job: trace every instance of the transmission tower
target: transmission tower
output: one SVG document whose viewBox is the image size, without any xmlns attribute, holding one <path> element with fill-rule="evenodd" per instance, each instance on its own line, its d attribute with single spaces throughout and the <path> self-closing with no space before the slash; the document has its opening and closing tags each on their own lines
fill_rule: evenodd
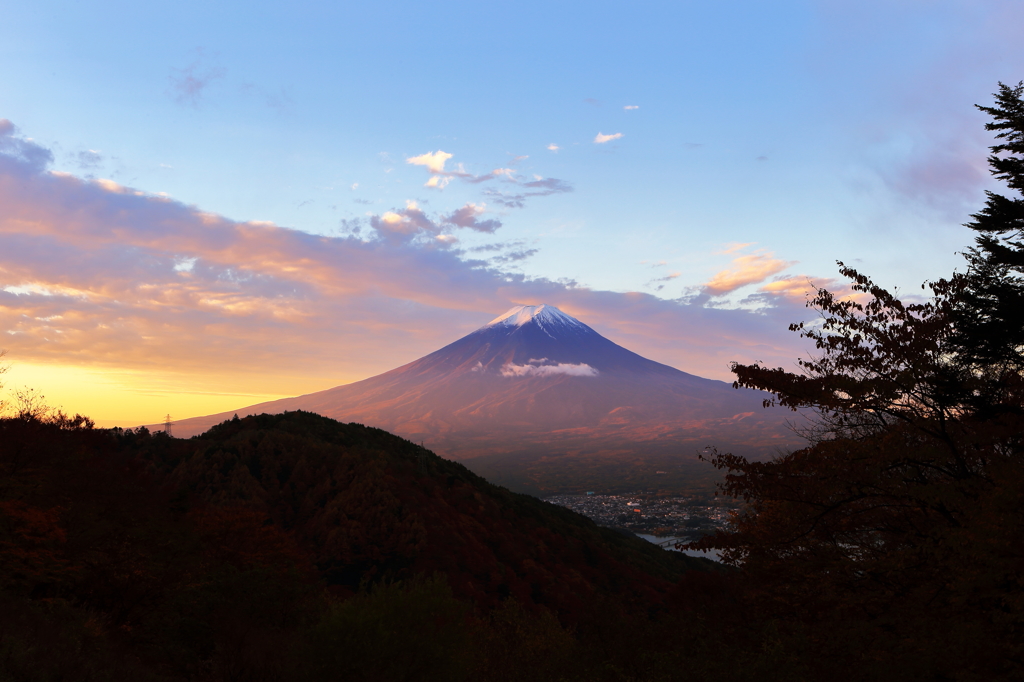
<svg viewBox="0 0 1024 682">
<path fill-rule="evenodd" d="M 172 431 L 173 423 L 171 419 L 171 415 L 167 414 L 165 418 L 164 431 L 167 436 L 172 436 Z"/>
</svg>

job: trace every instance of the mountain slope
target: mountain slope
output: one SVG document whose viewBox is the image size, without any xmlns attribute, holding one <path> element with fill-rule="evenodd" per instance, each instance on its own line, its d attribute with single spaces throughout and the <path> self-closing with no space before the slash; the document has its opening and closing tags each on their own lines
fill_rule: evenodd
<svg viewBox="0 0 1024 682">
<path fill-rule="evenodd" d="M 65 418 L 0 418 L 0 679 L 115 680 L 323 680 L 500 679 L 506 650 L 521 658 L 520 636 L 525 633 L 542 652 L 572 649 L 594 622 L 626 631 L 671 607 L 680 577 L 690 569 L 720 570 L 714 563 L 665 551 L 640 539 L 601 528 L 569 510 L 493 486 L 459 465 L 386 432 L 300 412 L 232 420 L 195 439 L 175 439 L 145 431 L 97 430 L 84 421 Z M 530 668 L 546 662 L 543 656 L 509 679 L 539 679 Z M 396 660 L 405 660 L 401 672 L 381 673 Z M 638 648 L 631 642 L 619 648 L 630 654 Z M 445 660 L 464 671 L 452 675 Z"/>
<path fill-rule="evenodd" d="M 538 602 L 568 616 L 599 591 L 610 589 L 613 582 L 626 580 L 648 600 L 665 591 L 687 568 L 711 569 L 712 562 L 665 551 L 645 541 L 602 528 L 575 512 L 494 486 L 456 462 L 447 461 L 410 442 L 377 429 L 339 422 L 304 411 L 227 421 L 181 447 L 188 453 L 167 469 L 178 486 L 200 499 L 231 507 L 240 504 L 260 511 L 293 535 L 310 551 L 315 566 L 328 582 L 356 589 L 364 579 L 386 572 L 397 576 L 443 572 L 457 593 L 481 605 L 493 605 L 510 594 L 524 602 Z"/>
<path fill-rule="evenodd" d="M 725 382 L 704 379 L 644 358 L 614 343 L 581 322 L 551 306 L 517 306 L 476 331 L 416 361 L 369 379 L 311 394 L 260 404 L 238 410 L 239 416 L 301 410 L 381 428 L 422 443 L 455 460 L 517 456 L 538 457 L 635 453 L 692 455 L 707 444 L 757 454 L 796 442 L 784 422 L 789 413 L 762 409 L 763 393 L 734 389 Z M 175 425 L 176 436 L 194 435 L 233 415 L 235 411 L 182 421 Z"/>
</svg>

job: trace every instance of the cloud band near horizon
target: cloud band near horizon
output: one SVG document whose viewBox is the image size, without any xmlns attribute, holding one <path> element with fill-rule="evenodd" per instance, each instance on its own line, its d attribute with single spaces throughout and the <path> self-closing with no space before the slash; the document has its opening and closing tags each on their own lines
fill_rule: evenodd
<svg viewBox="0 0 1024 682">
<path fill-rule="evenodd" d="M 728 363 L 760 361 L 789 367 L 805 347 L 785 326 L 808 315 L 784 284 L 762 291 L 763 307 L 754 311 L 707 305 L 707 298 L 668 300 L 644 293 L 602 291 L 502 270 L 499 260 L 480 260 L 451 240 L 438 239 L 439 224 L 493 234 L 502 225 L 496 220 L 480 220 L 485 207 L 470 203 L 436 220 L 409 206 L 378 216 L 365 232 L 331 238 L 259 222 L 240 222 L 106 181 L 91 181 L 45 170 L 52 157 L 47 149 L 17 136 L 9 124 L 0 134 L 0 324 L 11 361 L 155 371 L 166 367 L 196 376 L 247 376 L 263 367 L 282 375 L 321 379 L 326 387 L 371 376 L 408 362 L 457 339 L 516 303 L 549 303 L 577 317 L 617 343 L 650 358 L 701 376 L 729 380 Z"/>
</svg>

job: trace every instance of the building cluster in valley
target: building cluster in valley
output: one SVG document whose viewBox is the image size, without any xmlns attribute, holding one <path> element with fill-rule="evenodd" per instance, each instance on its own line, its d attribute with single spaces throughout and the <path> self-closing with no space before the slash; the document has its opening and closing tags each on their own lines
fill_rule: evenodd
<svg viewBox="0 0 1024 682">
<path fill-rule="evenodd" d="M 590 493 L 583 495 L 559 495 L 546 498 L 548 502 L 568 508 L 586 516 L 599 525 L 628 530 L 634 533 L 693 540 L 700 536 L 726 527 L 730 514 L 739 508 L 738 501 L 706 496 L 669 496 L 641 494 L 617 495 L 605 495 Z"/>
</svg>

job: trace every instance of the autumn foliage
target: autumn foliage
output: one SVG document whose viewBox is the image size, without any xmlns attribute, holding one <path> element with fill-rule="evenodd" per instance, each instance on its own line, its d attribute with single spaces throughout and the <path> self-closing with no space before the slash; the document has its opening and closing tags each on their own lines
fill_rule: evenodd
<svg viewBox="0 0 1024 682">
<path fill-rule="evenodd" d="M 968 270 L 930 285 L 931 299 L 908 305 L 854 269 L 841 266 L 855 293 L 843 298 L 823 289 L 807 304 L 821 313 L 817 323 L 791 327 L 815 342 L 817 356 L 800 362 L 802 374 L 756 365 L 735 365 L 736 385 L 771 391 L 774 402 L 800 411 L 808 447 L 763 463 L 725 454 L 713 455 L 713 465 L 728 471 L 722 492 L 747 500 L 748 506 L 735 520 L 732 531 L 702 540 L 701 546 L 723 549 L 727 562 L 739 567 L 750 612 L 773 621 L 810 678 L 929 680 L 1021 679 L 1024 675 L 1024 329 L 1024 202 L 989 193 L 988 205 L 969 226 L 979 232 L 977 247 L 967 253 Z M 1005 141 L 993 147 L 993 173 L 1016 190 L 1024 189 L 1024 86 L 1001 86 L 996 107 L 981 107 L 996 119 L 989 127 Z"/>
<path fill-rule="evenodd" d="M 942 344 L 950 324 L 942 305 L 904 306 L 849 269 L 857 290 L 869 294 L 868 304 L 837 300 L 824 291 L 812 303 L 826 314 L 823 325 L 803 332 L 815 339 L 823 356 L 804 363 L 805 376 L 755 366 L 735 367 L 739 384 L 771 390 L 784 405 L 817 410 L 806 428 L 811 446 L 767 462 L 751 462 L 728 455 L 715 455 L 713 464 L 729 471 L 722 490 L 747 500 L 748 508 L 736 518 L 733 531 L 703 542 L 724 549 L 728 561 L 741 567 L 758 610 L 791 626 L 790 634 L 806 639 L 820 666 L 843 670 L 854 679 L 884 679 L 897 667 L 903 679 L 961 679 L 1020 671 L 1021 642 L 1015 635 L 1024 621 L 1024 469 L 1021 465 L 1024 425 L 1019 377 L 1002 373 L 989 388 L 984 378 L 957 368 Z M 976 407 L 981 395 L 989 396 L 983 411 Z"/>
</svg>

